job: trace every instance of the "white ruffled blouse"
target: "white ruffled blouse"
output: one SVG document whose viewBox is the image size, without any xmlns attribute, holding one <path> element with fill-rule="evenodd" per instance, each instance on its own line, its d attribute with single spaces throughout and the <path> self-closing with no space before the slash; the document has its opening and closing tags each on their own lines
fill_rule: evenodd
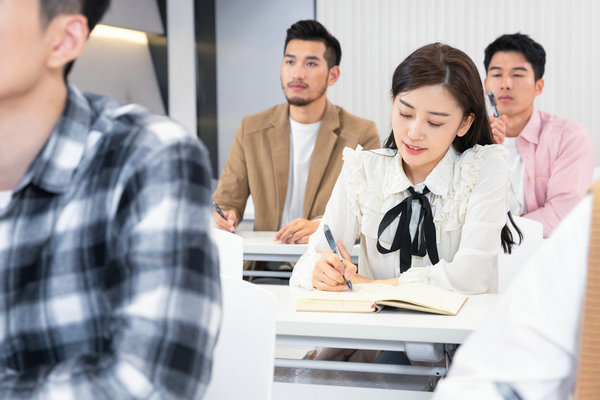
<svg viewBox="0 0 600 400">
<path fill-rule="evenodd" d="M 329 201 L 321 223 L 316 232 L 310 237 L 308 250 L 295 265 L 289 285 L 312 289 L 312 272 L 321 252 L 330 250 L 322 230 L 323 224 L 328 224 L 335 239 L 341 241 L 348 250 L 360 238 L 358 273 L 372 279 L 386 279 L 399 276 L 399 283 L 424 282 L 468 294 L 497 292 L 497 256 L 501 248 L 500 232 L 507 221 L 510 180 L 510 167 L 506 152 L 501 145 L 477 146 L 459 154 L 451 147 L 443 158 L 423 182 L 415 186 L 415 191 L 422 192 L 425 186 L 431 191 L 426 195 L 431 205 L 436 232 L 439 262 L 432 266 L 428 256 L 412 256 L 412 267 L 401 275 L 399 251 L 383 255 L 377 250 L 378 228 L 385 213 L 410 195 L 408 189 L 412 184 L 403 171 L 400 154 L 391 149 L 364 151 L 359 145 L 355 151 L 347 147 L 343 152 L 344 164 Z M 383 247 L 390 248 L 398 225 L 398 217 L 381 233 L 380 242 Z M 414 236 L 420 211 L 420 203 L 414 202 L 409 232 Z"/>
</svg>

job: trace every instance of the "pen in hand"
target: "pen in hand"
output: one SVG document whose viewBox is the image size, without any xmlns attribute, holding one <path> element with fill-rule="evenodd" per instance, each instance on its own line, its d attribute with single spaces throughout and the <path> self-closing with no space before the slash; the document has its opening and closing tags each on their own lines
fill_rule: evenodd
<svg viewBox="0 0 600 400">
<path fill-rule="evenodd" d="M 492 91 L 488 89 L 487 94 L 488 95 L 494 114 L 494 115 L 496 118 L 500 118 L 500 115 L 498 111 L 494 95 Z"/>
<path fill-rule="evenodd" d="M 327 224 L 324 224 L 323 227 L 324 233 L 330 248 L 338 257 L 345 271 L 346 267 L 343 259 L 338 249 L 330 229 Z M 344 278 L 346 284 L 351 291 L 352 289 L 352 284 L 350 280 Z"/>
<path fill-rule="evenodd" d="M 224 214 L 221 209 L 215 201 L 212 201 L 212 204 L 215 209 L 220 216 L 225 220 L 228 221 L 227 217 Z"/>
</svg>

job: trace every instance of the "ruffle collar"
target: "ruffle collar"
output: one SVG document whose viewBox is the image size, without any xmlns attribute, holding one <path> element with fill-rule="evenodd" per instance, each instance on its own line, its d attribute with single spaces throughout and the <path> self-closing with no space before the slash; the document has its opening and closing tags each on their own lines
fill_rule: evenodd
<svg viewBox="0 0 600 400">
<path fill-rule="evenodd" d="M 424 182 L 414 185 L 417 191 L 421 192 L 426 185 L 433 194 L 443 197 L 449 193 L 450 187 L 453 180 L 454 164 L 459 156 L 455 149 L 451 146 L 444 156 L 427 177 Z M 406 175 L 402 167 L 402 160 L 400 155 L 397 151 L 393 160 L 388 166 L 384 180 L 383 193 L 386 197 L 392 194 L 403 192 L 413 185 Z"/>
</svg>

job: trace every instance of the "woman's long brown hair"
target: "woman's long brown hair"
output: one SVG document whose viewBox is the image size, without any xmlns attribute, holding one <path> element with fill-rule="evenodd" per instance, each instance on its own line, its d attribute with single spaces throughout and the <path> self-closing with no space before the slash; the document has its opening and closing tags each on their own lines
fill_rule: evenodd
<svg viewBox="0 0 600 400">
<path fill-rule="evenodd" d="M 425 86 L 442 85 L 455 99 L 463 112 L 463 116 L 474 115 L 474 120 L 466 134 L 461 137 L 457 136 L 452 144 L 456 151 L 461 153 L 477 144 L 482 145 L 494 144 L 492 133 L 485 104 L 484 91 L 478 71 L 470 57 L 460 50 L 440 43 L 433 43 L 420 48 L 408 56 L 396 69 L 393 75 L 391 92 L 393 100 L 398 94 Z M 512 233 L 507 223 L 501 230 L 501 244 L 504 252 L 511 253 L 512 248 L 516 243 Z M 387 148 L 398 149 L 392 132 L 383 144 Z M 508 217 L 518 236 L 520 245 L 523 238 L 522 233 L 515 223 L 509 210 Z"/>
</svg>

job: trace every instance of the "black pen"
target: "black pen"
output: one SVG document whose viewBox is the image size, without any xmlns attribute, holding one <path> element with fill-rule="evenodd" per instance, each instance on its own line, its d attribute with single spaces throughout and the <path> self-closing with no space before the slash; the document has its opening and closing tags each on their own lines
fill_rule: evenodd
<svg viewBox="0 0 600 400">
<path fill-rule="evenodd" d="M 500 115 L 498 111 L 494 95 L 492 91 L 488 89 L 487 94 L 488 96 L 492 107 L 493 109 L 494 115 L 496 118 L 500 118 Z"/>
<path fill-rule="evenodd" d="M 217 212 L 224 220 L 228 221 L 228 220 L 218 205 L 215 201 L 212 201 L 213 206 Z M 235 233 L 235 230 L 232 232 Z"/>
<path fill-rule="evenodd" d="M 225 220 L 227 220 L 226 216 L 224 214 L 218 205 L 214 200 L 212 203 L 212 204 L 215 209 L 220 216 Z"/>
<path fill-rule="evenodd" d="M 346 267 L 343 259 L 338 249 L 335 241 L 330 230 L 330 229 L 327 224 L 324 224 L 323 227 L 324 233 L 328 243 L 331 249 L 338 257 L 341 262 L 345 272 L 346 268 Z M 350 290 L 352 290 L 352 284 L 350 280 L 346 280 L 344 276 L 345 282 Z"/>
</svg>

